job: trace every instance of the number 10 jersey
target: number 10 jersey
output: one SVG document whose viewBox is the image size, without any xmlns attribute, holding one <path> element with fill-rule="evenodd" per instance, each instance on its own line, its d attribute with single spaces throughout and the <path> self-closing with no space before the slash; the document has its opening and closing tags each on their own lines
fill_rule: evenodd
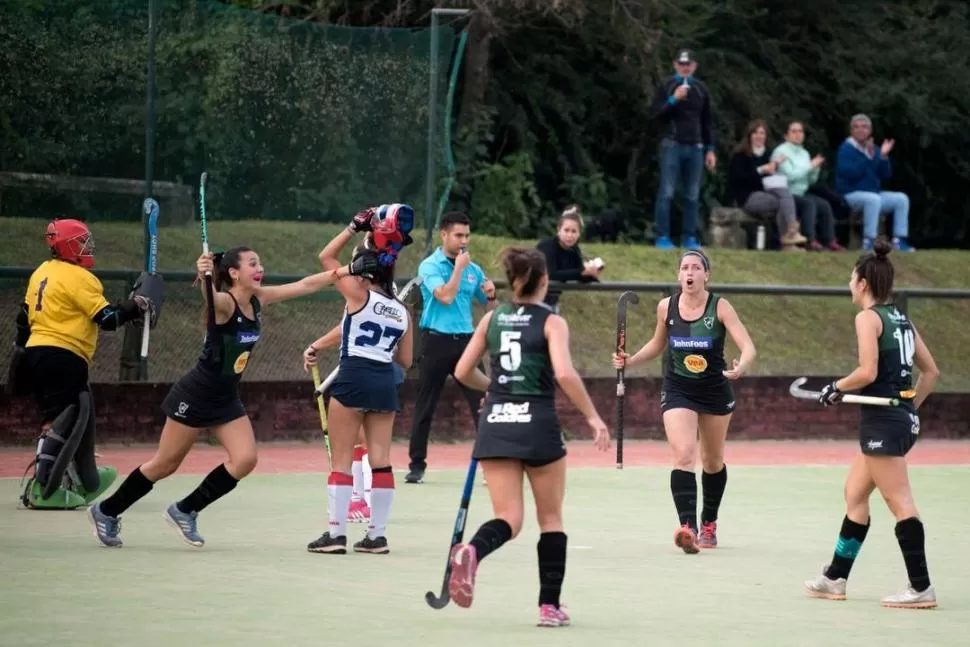
<svg viewBox="0 0 970 647">
<path fill-rule="evenodd" d="M 915 336 L 914 329 L 909 319 L 893 305 L 876 305 L 871 308 L 882 319 L 883 329 L 878 339 L 879 352 L 877 374 L 874 381 L 860 390 L 860 394 L 869 396 L 899 398 L 901 393 L 913 389 L 913 377 L 915 346 Z M 912 400 L 903 398 L 903 407 L 912 410 Z"/>
<path fill-rule="evenodd" d="M 488 394 L 493 398 L 518 398 L 532 400 L 554 400 L 556 384 L 544 328 L 547 318 L 554 314 L 546 304 L 532 305 L 518 305 L 506 303 L 499 306 L 493 311 L 486 334 L 487 349 L 490 357 L 490 369 L 491 381 Z"/>
</svg>

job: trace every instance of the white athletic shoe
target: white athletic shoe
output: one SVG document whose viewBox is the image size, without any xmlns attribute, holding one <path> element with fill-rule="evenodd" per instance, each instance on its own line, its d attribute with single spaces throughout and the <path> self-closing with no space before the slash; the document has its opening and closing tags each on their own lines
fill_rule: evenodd
<svg viewBox="0 0 970 647">
<path fill-rule="evenodd" d="M 810 597 L 832 600 L 846 600 L 846 592 L 847 582 L 846 578 L 830 579 L 825 574 L 827 565 L 822 568 L 822 574 L 814 579 L 805 581 L 804 584 L 807 592 Z"/>
<path fill-rule="evenodd" d="M 904 590 L 896 594 L 883 598 L 881 601 L 882 606 L 892 608 L 903 608 L 922 609 L 935 608 L 937 604 L 934 587 L 930 586 L 922 592 L 917 591 L 910 585 Z"/>
</svg>

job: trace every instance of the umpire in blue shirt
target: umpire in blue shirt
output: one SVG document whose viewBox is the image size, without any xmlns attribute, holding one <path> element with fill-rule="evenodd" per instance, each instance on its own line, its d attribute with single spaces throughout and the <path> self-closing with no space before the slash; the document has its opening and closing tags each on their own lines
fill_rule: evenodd
<svg viewBox="0 0 970 647">
<path fill-rule="evenodd" d="M 495 304 L 495 287 L 479 266 L 471 261 L 467 248 L 470 236 L 470 220 L 466 214 L 451 211 L 442 218 L 440 232 L 442 245 L 419 265 L 418 273 L 422 280 L 423 310 L 419 326 L 421 330 L 421 355 L 419 361 L 419 382 L 409 446 L 409 472 L 405 479 L 407 483 L 422 483 L 426 467 L 427 451 L 432 418 L 447 377 L 453 374 L 455 367 L 474 331 L 473 302 L 487 303 L 490 310 Z M 473 424 L 477 424 L 478 411 L 483 393 L 471 390 L 456 380 L 467 400 L 472 416 Z"/>
</svg>

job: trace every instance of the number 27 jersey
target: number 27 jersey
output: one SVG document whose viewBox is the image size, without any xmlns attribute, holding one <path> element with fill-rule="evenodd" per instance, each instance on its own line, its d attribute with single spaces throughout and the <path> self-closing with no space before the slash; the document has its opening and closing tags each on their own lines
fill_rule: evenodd
<svg viewBox="0 0 970 647">
<path fill-rule="evenodd" d="M 507 303 L 501 305 L 494 310 L 486 333 L 487 350 L 490 357 L 490 396 L 508 397 L 532 400 L 554 400 L 556 387 L 554 372 L 549 354 L 548 343 L 544 332 L 545 322 L 552 313 L 546 305 L 518 305 Z"/>
<path fill-rule="evenodd" d="M 345 312 L 342 322 L 342 334 L 340 356 L 341 360 L 351 357 L 363 358 L 382 363 L 392 363 L 398 343 L 409 327 L 409 316 L 405 307 L 401 302 L 374 291 L 370 291 L 365 306 L 353 313 Z"/>
</svg>

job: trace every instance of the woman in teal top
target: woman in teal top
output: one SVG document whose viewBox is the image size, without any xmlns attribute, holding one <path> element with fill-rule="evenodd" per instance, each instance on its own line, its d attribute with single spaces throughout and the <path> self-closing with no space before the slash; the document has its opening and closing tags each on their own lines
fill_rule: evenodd
<svg viewBox="0 0 970 647">
<path fill-rule="evenodd" d="M 843 247 L 839 244 L 835 234 L 834 217 L 831 205 L 823 198 L 808 192 L 809 187 L 818 181 L 821 167 L 825 160 L 821 155 L 810 156 L 809 152 L 803 146 L 805 135 L 803 123 L 796 121 L 789 123 L 785 136 L 786 141 L 775 148 L 771 156 L 772 160 L 782 158 L 777 172 L 787 178 L 789 190 L 794 198 L 803 233 L 809 241 L 806 248 L 813 251 L 820 251 L 827 249 L 834 251 L 844 251 Z"/>
</svg>

